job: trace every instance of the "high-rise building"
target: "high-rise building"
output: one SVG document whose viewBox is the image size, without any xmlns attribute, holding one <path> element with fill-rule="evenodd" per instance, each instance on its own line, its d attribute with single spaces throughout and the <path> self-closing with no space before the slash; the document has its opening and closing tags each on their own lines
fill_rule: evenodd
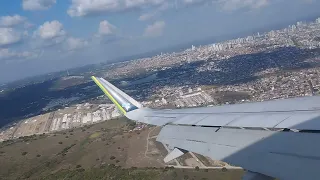
<svg viewBox="0 0 320 180">
<path fill-rule="evenodd" d="M 320 24 L 320 17 L 316 19 L 316 23 Z"/>
</svg>

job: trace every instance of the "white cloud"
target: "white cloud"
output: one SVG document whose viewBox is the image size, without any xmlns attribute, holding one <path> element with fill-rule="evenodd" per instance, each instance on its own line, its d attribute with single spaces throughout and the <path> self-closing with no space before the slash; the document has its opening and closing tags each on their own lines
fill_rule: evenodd
<svg viewBox="0 0 320 180">
<path fill-rule="evenodd" d="M 152 19 L 156 14 L 156 12 L 149 12 L 151 13 L 146 13 L 141 15 L 139 18 L 140 21 L 144 21 Z"/>
<path fill-rule="evenodd" d="M 114 33 L 116 29 L 116 27 L 108 22 L 107 20 L 103 20 L 105 21 L 101 21 L 99 25 L 98 34 L 101 35 L 110 35 Z"/>
<path fill-rule="evenodd" d="M 68 10 L 68 14 L 71 16 L 87 16 L 97 14 L 105 13 L 122 11 L 134 9 L 140 9 L 145 7 L 158 6 L 162 5 L 166 0 L 72 0 L 72 3 Z"/>
<path fill-rule="evenodd" d="M 145 30 L 144 35 L 145 36 L 150 37 L 154 37 L 161 36 L 163 33 L 163 31 L 165 27 L 165 22 L 163 21 L 157 21 L 152 24 L 153 25 L 148 25 Z"/>
<path fill-rule="evenodd" d="M 226 10 L 230 11 L 238 9 L 245 8 L 255 9 L 263 7 L 269 4 L 269 0 L 221 0 L 220 2 L 224 10 Z"/>
<path fill-rule="evenodd" d="M 15 15 L 11 16 L 4 16 L 0 17 L 0 26 L 5 27 L 10 27 L 18 25 L 23 23 L 24 21 L 25 23 L 26 18 L 19 15 Z"/>
<path fill-rule="evenodd" d="M 216 3 L 221 6 L 222 6 L 224 10 L 234 10 L 242 8 L 259 8 L 264 6 L 268 4 L 270 0 L 173 0 L 175 1 L 169 0 L 73 0 L 67 12 L 71 16 L 86 16 L 97 15 L 107 13 L 121 12 L 125 11 L 134 10 L 140 10 L 153 9 L 153 12 L 163 11 L 169 8 L 182 8 L 186 6 L 201 4 L 206 3 Z M 139 19 L 142 20 L 148 19 L 153 14 L 151 13 L 147 14 L 141 15 Z"/>
<path fill-rule="evenodd" d="M 44 10 L 48 9 L 56 3 L 56 0 L 23 0 L 22 5 L 23 9 L 26 10 L 31 10 L 29 11 L 38 10 Z"/>
<path fill-rule="evenodd" d="M 6 48 L 4 49 L 0 49 L 0 60 L 15 59 L 25 59 L 38 57 L 38 55 L 36 53 L 27 51 L 20 52 L 12 51 Z"/>
<path fill-rule="evenodd" d="M 13 44 L 19 42 L 21 39 L 21 34 L 13 29 L 11 28 L 0 28 L 0 46 L 3 46 Z"/>
<path fill-rule="evenodd" d="M 188 5 L 197 4 L 205 2 L 211 2 L 207 0 L 182 0 L 182 4 Z"/>
<path fill-rule="evenodd" d="M 71 51 L 78 49 L 80 49 L 86 47 L 88 44 L 88 42 L 82 39 L 78 38 L 69 37 L 66 41 L 66 50 Z"/>
<path fill-rule="evenodd" d="M 46 22 L 42 25 L 34 32 L 34 36 L 38 36 L 42 38 L 43 39 L 52 39 L 66 35 L 66 33 L 63 28 L 63 25 L 58 21 L 55 20 L 50 22 L 48 21 Z"/>
</svg>

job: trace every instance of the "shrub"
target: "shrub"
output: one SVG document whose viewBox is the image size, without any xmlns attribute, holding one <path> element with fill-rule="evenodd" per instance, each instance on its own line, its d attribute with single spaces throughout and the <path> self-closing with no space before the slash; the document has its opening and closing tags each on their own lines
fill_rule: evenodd
<svg viewBox="0 0 320 180">
<path fill-rule="evenodd" d="M 86 170 L 84 168 L 80 168 L 76 170 L 79 172 L 84 172 Z"/>
<path fill-rule="evenodd" d="M 36 157 L 41 157 L 41 155 L 39 154 L 37 154 Z"/>
<path fill-rule="evenodd" d="M 200 169 L 197 165 L 195 168 L 196 171 L 199 171 Z"/>
<path fill-rule="evenodd" d="M 22 155 L 24 156 L 29 152 L 22 152 Z"/>
<path fill-rule="evenodd" d="M 77 169 L 83 167 L 80 165 L 76 165 L 76 167 Z"/>
<path fill-rule="evenodd" d="M 111 156 L 110 159 L 110 160 L 114 160 L 116 157 L 115 156 Z"/>
<path fill-rule="evenodd" d="M 174 171 L 172 174 L 172 175 L 175 179 L 178 175 L 177 172 Z"/>
<path fill-rule="evenodd" d="M 229 170 L 225 167 L 224 166 L 221 170 L 223 171 L 221 172 L 227 172 Z"/>
<path fill-rule="evenodd" d="M 59 144 L 63 144 L 64 143 L 60 141 Z"/>
</svg>

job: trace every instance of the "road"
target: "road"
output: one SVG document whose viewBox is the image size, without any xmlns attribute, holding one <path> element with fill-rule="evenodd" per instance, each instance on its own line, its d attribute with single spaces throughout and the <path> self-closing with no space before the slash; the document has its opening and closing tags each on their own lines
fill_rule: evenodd
<svg viewBox="0 0 320 180">
<path fill-rule="evenodd" d="M 199 163 L 201 167 L 207 167 L 201 162 L 203 161 L 201 161 L 195 156 L 193 152 L 189 152 L 192 157 Z"/>
</svg>

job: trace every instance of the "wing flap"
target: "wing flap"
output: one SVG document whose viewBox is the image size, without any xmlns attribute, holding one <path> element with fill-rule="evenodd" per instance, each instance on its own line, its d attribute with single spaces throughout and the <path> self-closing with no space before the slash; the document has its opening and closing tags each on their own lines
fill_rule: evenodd
<svg viewBox="0 0 320 180">
<path fill-rule="evenodd" d="M 299 180 L 302 179 L 317 179 L 318 175 L 318 168 L 320 165 L 320 144 L 316 143 L 320 137 L 319 133 L 311 133 L 279 132 L 258 130 L 213 128 L 209 127 L 181 126 L 170 125 L 166 125 L 158 136 L 157 140 L 165 144 L 183 149 L 210 157 L 215 160 L 221 160 L 231 164 L 239 166 L 254 172 L 259 172 L 263 174 L 281 179 Z"/>
</svg>

